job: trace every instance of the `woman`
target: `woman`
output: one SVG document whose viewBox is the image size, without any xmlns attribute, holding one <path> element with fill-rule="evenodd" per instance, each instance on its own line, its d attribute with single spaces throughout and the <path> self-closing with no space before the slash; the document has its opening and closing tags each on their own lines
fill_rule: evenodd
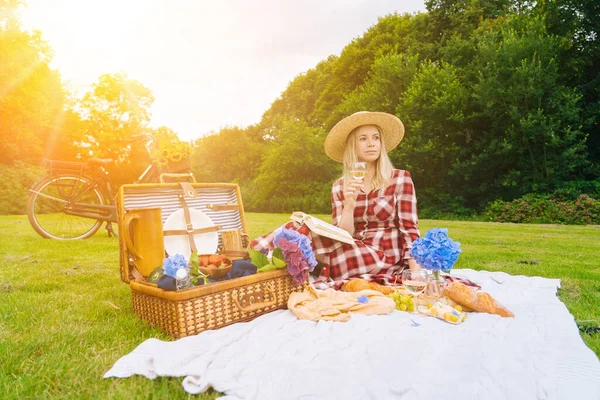
<svg viewBox="0 0 600 400">
<path fill-rule="evenodd" d="M 412 243 L 419 235 L 415 190 L 410 175 L 407 171 L 394 169 L 386 152 L 400 144 L 404 134 L 404 125 L 395 115 L 379 112 L 358 112 L 338 122 L 326 137 L 325 152 L 330 158 L 344 164 L 344 175 L 332 185 L 332 216 L 333 224 L 349 232 L 355 240 L 352 244 L 343 243 L 326 237 L 308 233 L 318 260 L 322 263 L 320 274 L 314 283 L 316 287 L 339 287 L 347 280 L 358 277 L 385 284 L 394 284 L 406 267 L 415 270 L 420 268 L 410 254 Z M 362 181 L 353 178 L 350 173 L 351 164 L 358 161 L 367 163 L 366 175 Z M 254 241 L 251 247 L 262 251 L 272 240 L 272 233 Z"/>
</svg>

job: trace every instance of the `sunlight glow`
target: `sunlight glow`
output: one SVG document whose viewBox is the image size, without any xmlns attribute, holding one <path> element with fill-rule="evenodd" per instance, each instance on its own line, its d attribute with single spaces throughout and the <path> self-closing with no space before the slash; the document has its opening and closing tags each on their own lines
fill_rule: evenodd
<svg viewBox="0 0 600 400">
<path fill-rule="evenodd" d="M 20 72 L 18 76 L 14 77 L 10 82 L 3 87 L 0 87 L 0 99 L 1 99 L 8 94 L 20 84 L 32 75 L 40 64 L 40 60 L 39 59 L 34 62 L 30 64 L 27 68 Z"/>
<path fill-rule="evenodd" d="M 40 30 L 54 51 L 53 66 L 59 69 L 63 77 L 79 93 L 97 80 L 101 74 L 124 72 L 131 78 L 139 81 L 151 90 L 156 99 L 152 110 L 152 126 L 166 125 L 178 132 L 181 138 L 190 139 L 232 125 L 245 126 L 258 122 L 265 111 L 295 77 L 329 56 L 340 52 L 342 48 L 376 22 L 378 17 L 395 11 L 412 12 L 425 9 L 422 0 L 395 1 L 390 0 L 305 0 L 301 2 L 282 0 L 223 0 L 219 1 L 183 0 L 27 0 L 28 6 L 23 12 L 23 21 L 26 28 Z"/>
</svg>

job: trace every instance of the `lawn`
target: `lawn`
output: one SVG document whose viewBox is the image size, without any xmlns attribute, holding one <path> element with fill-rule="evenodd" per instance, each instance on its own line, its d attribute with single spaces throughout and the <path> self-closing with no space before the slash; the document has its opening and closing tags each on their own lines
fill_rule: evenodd
<svg viewBox="0 0 600 400">
<path fill-rule="evenodd" d="M 107 237 L 104 229 L 88 240 L 69 242 L 44 240 L 35 233 L 24 216 L 1 216 L 0 221 L 0 354 L 0 398 L 35 398 L 189 398 L 181 386 L 181 379 L 158 379 L 151 381 L 141 377 L 103 380 L 102 376 L 118 358 L 130 352 L 146 338 L 169 339 L 166 335 L 145 325 L 131 310 L 131 296 L 128 286 L 119 281 L 118 240 Z M 462 243 L 463 251 L 456 267 L 562 279 L 559 297 L 566 304 L 576 320 L 600 320 L 600 226 L 523 225 L 492 223 L 422 220 L 421 232 L 434 227 L 448 227 L 451 238 Z M 288 215 L 247 213 L 250 237 L 255 237 L 268 232 L 287 220 Z M 600 356 L 600 336 L 583 335 L 584 342 Z M 217 394 L 212 392 L 195 398 L 214 398 Z"/>
</svg>

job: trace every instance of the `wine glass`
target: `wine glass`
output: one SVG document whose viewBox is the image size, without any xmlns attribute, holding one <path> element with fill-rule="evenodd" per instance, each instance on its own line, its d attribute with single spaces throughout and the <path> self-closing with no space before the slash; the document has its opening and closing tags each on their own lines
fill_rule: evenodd
<svg viewBox="0 0 600 400">
<path fill-rule="evenodd" d="M 367 163 L 365 162 L 355 162 L 351 164 L 350 171 L 350 175 L 355 179 L 359 181 L 362 181 L 366 175 L 367 171 Z"/>
<path fill-rule="evenodd" d="M 412 271 L 407 269 L 402 272 L 402 283 L 405 288 L 413 295 L 414 299 L 414 313 L 418 315 L 418 307 L 417 296 L 423 292 L 424 292 L 428 285 L 428 276 L 425 270 Z"/>
</svg>

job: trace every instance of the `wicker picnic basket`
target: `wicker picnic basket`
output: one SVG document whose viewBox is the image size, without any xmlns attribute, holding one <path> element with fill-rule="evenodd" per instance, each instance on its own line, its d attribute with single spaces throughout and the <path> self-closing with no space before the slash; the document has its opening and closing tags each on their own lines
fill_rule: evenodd
<svg viewBox="0 0 600 400">
<path fill-rule="evenodd" d="M 153 284 L 146 282 L 136 269 L 135 262 L 124 243 L 123 226 L 124 216 L 128 210 L 151 207 L 161 207 L 163 225 L 170 214 L 181 208 L 181 199 L 182 195 L 188 207 L 202 210 L 222 230 L 239 229 L 246 233 L 246 224 L 240 190 L 236 184 L 214 183 L 173 183 L 171 184 L 150 184 L 124 185 L 120 188 L 117 201 L 119 220 L 120 268 L 122 281 L 129 284 L 132 291 L 132 299 L 133 311 L 152 326 L 160 328 L 175 338 L 193 335 L 209 329 L 215 329 L 238 322 L 247 321 L 274 310 L 286 308 L 289 295 L 296 291 L 303 291 L 307 284 L 295 285 L 287 270 L 271 271 L 177 291 L 166 291 Z"/>
</svg>

